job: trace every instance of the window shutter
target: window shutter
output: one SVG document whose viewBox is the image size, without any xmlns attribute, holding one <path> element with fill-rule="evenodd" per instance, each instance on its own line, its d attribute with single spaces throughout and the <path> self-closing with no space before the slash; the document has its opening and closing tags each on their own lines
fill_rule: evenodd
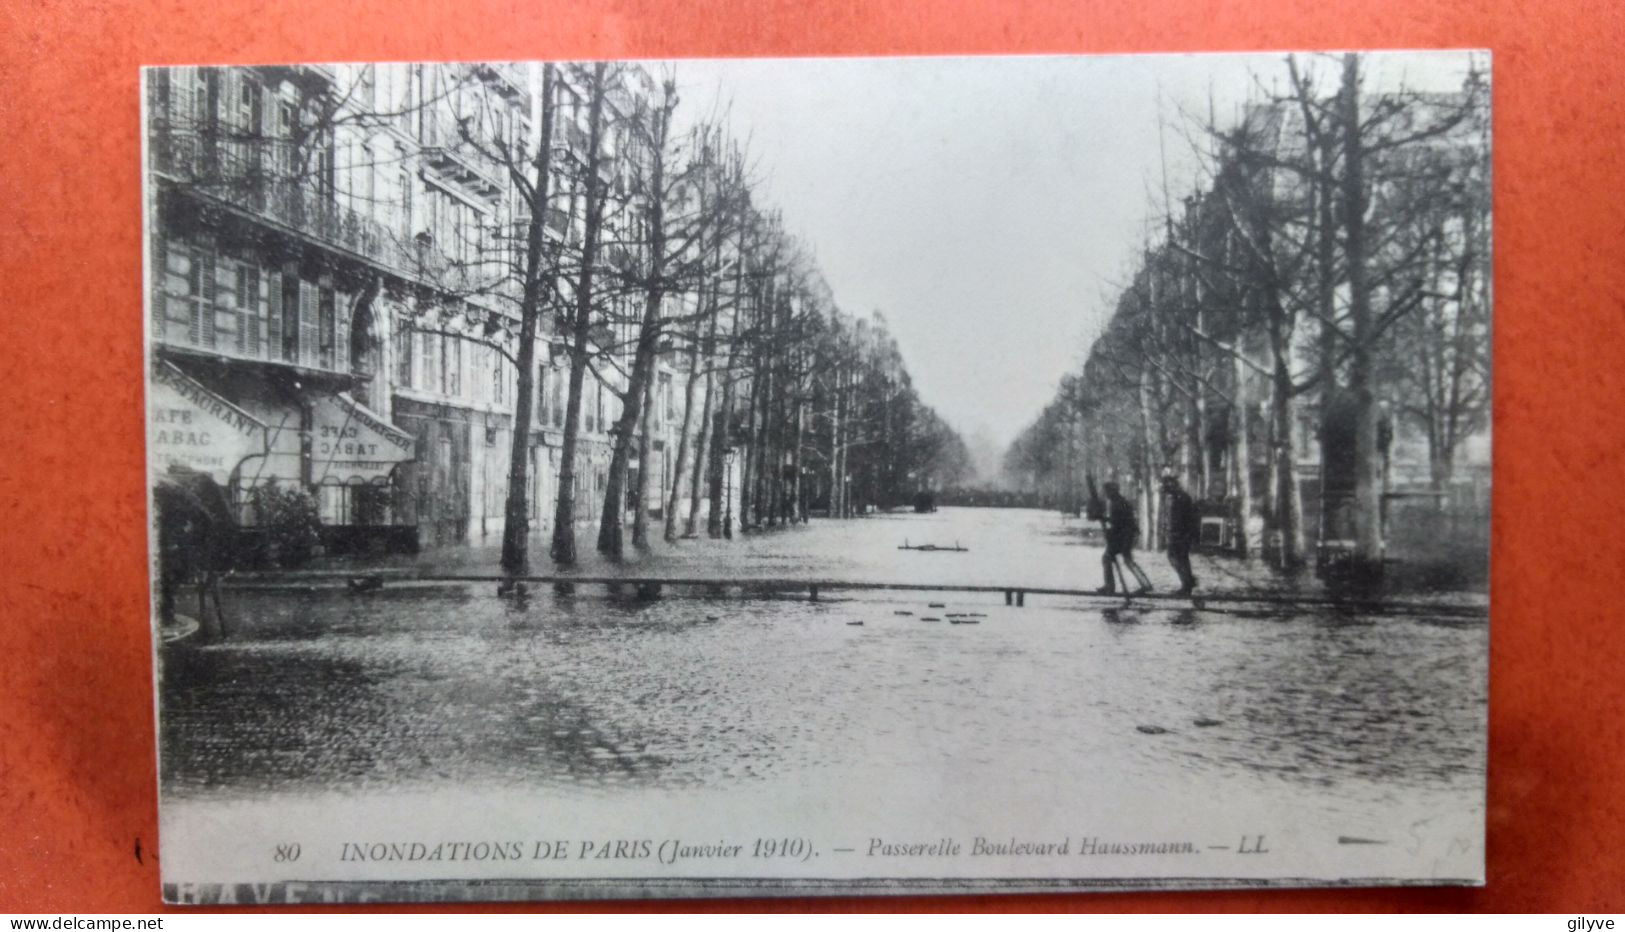
<svg viewBox="0 0 1625 932">
<path fill-rule="evenodd" d="M 351 355 L 352 349 L 351 321 L 349 316 L 350 298 L 346 293 L 340 292 L 335 295 L 335 315 L 334 369 L 343 372 L 350 372 L 352 365 Z"/>
<path fill-rule="evenodd" d="M 257 357 L 262 355 L 262 341 L 261 322 L 264 317 L 263 303 L 261 294 L 260 271 L 258 266 L 250 266 L 246 268 L 247 284 L 246 319 L 244 326 L 246 344 L 244 349 L 249 355 Z"/>
<path fill-rule="evenodd" d="M 164 236 L 155 233 L 152 237 L 153 256 L 150 277 L 152 286 L 148 311 L 152 330 L 151 335 L 154 340 L 162 340 L 164 336 L 166 294 L 165 281 L 168 275 L 166 249 L 167 242 Z"/>
<path fill-rule="evenodd" d="M 298 363 L 313 368 L 317 368 L 318 339 L 319 329 L 317 320 L 318 306 L 318 293 L 314 283 L 301 279 L 299 283 L 298 335 L 299 339 Z"/>
<path fill-rule="evenodd" d="M 215 120 L 217 125 L 229 129 L 235 124 L 231 111 L 236 99 L 235 93 L 238 76 L 232 68 L 213 69 L 216 85 Z"/>
<path fill-rule="evenodd" d="M 200 286 L 200 294 L 195 297 L 192 310 L 193 344 L 211 348 L 215 345 L 214 319 L 217 288 L 214 251 L 209 247 L 200 247 L 196 260 L 198 264 L 197 279 Z"/>
<path fill-rule="evenodd" d="M 283 339 L 282 328 L 283 282 L 281 274 L 274 272 L 268 276 L 268 298 L 267 305 L 268 343 L 266 357 L 273 359 L 281 358 Z"/>
</svg>

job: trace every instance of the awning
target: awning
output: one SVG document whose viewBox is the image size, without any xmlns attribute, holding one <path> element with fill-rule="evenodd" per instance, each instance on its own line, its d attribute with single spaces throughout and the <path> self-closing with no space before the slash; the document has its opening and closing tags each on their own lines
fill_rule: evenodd
<svg viewBox="0 0 1625 932">
<path fill-rule="evenodd" d="M 415 437 L 390 424 L 382 417 L 343 393 L 318 397 L 313 404 L 311 483 L 318 485 L 349 485 L 387 482 L 395 465 L 415 459 Z"/>
<path fill-rule="evenodd" d="M 233 472 L 246 457 L 266 455 L 269 441 L 267 425 L 191 378 L 169 361 L 158 361 L 154 367 L 148 396 L 149 428 L 149 460 L 154 474 L 166 473 L 172 466 L 180 466 L 209 476 L 222 486 L 229 484 Z"/>
</svg>

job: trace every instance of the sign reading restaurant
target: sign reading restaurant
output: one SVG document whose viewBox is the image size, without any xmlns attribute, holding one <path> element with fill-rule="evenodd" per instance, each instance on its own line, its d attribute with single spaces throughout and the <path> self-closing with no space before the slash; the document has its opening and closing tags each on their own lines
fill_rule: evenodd
<svg viewBox="0 0 1625 932">
<path fill-rule="evenodd" d="M 148 404 L 150 422 L 149 453 L 155 472 L 166 470 L 174 464 L 208 474 L 222 485 L 228 484 L 233 471 L 246 457 L 263 455 L 268 451 L 268 426 L 192 379 L 170 362 L 160 361 L 154 368 Z"/>
</svg>

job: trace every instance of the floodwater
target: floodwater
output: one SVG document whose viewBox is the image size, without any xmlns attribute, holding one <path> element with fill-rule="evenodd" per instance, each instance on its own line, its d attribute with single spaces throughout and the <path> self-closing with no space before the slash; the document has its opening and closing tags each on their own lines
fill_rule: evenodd
<svg viewBox="0 0 1625 932">
<path fill-rule="evenodd" d="M 223 643 L 166 645 L 162 679 L 162 776 L 166 806 L 255 800 L 370 799 L 399 794 L 543 798 L 606 806 L 628 799 L 762 797 L 810 792 L 818 807 L 855 796 L 929 814 L 933 796 L 962 816 L 968 804 L 1019 808 L 1035 827 L 1070 807 L 1133 826 L 1120 809 L 1153 806 L 1196 814 L 1224 803 L 1257 818 L 1308 820 L 1325 836 L 1375 837 L 1444 811 L 1466 826 L 1482 820 L 1485 773 L 1487 626 L 1483 620 L 1358 615 L 1266 606 L 1201 611 L 1163 602 L 1141 609 L 1030 595 L 1024 608 L 1005 606 L 1000 596 L 880 592 L 773 598 L 678 596 L 642 601 L 584 587 L 569 597 L 542 585 L 523 605 L 495 595 L 495 584 L 393 585 L 363 596 L 342 591 L 227 591 L 235 629 Z M 733 543 L 695 542 L 659 565 L 665 576 L 833 578 L 1085 588 L 1099 581 L 1099 552 L 1057 515 L 1030 511 L 955 510 L 827 523 Z M 970 547 L 967 553 L 898 551 L 903 541 Z M 1142 557 L 1160 586 L 1173 583 L 1163 557 Z M 1235 570 L 1203 560 L 1196 571 L 1217 583 Z"/>
</svg>

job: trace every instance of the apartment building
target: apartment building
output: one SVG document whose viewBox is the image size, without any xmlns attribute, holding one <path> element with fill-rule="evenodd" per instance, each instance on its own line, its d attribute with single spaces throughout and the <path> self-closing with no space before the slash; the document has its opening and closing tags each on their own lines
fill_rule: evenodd
<svg viewBox="0 0 1625 932">
<path fill-rule="evenodd" d="M 152 463 L 155 475 L 175 464 L 209 474 L 226 492 L 243 526 L 257 525 L 256 489 L 301 487 L 315 496 L 329 549 L 415 548 L 500 537 L 507 491 L 517 376 L 514 360 L 527 206 L 512 175 L 538 145 L 541 83 L 535 66 L 401 64 L 153 69 L 146 74 Z M 560 341 L 542 334 L 527 495 L 534 529 L 546 531 L 553 520 L 568 371 Z M 596 520 L 609 456 L 609 430 L 619 412 L 612 365 L 609 388 L 588 378 L 578 457 L 577 520 Z M 561 160 L 585 145 L 585 108 L 578 82 L 557 80 L 555 150 Z M 562 172 L 545 227 L 552 244 L 580 238 L 583 212 L 577 180 Z M 637 150 L 622 130 L 605 143 L 617 184 Z M 610 101 L 624 115 L 648 81 L 634 68 Z M 659 417 L 658 449 L 666 447 L 671 418 Z M 668 366 L 658 376 L 661 393 L 679 376 Z"/>
</svg>

